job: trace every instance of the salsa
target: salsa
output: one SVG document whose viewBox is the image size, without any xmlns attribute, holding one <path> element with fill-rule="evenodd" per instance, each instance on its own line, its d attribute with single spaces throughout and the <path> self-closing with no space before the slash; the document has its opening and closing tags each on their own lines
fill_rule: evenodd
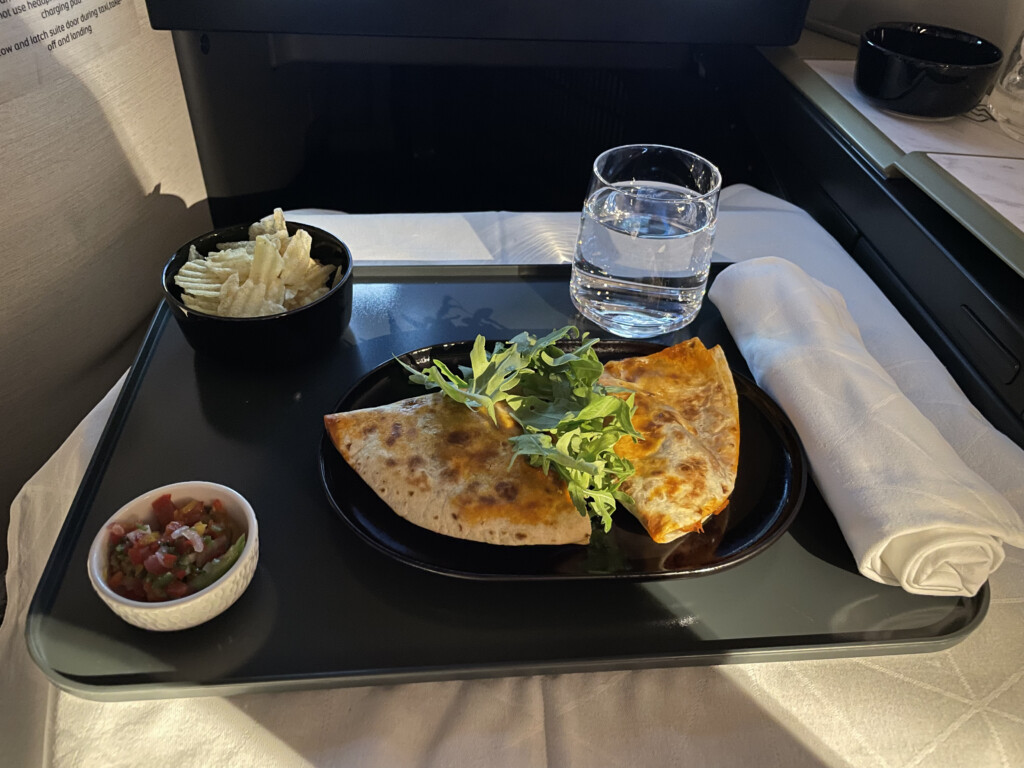
<svg viewBox="0 0 1024 768">
<path fill-rule="evenodd" d="M 157 524 L 155 529 L 148 523 L 139 523 L 133 528 L 117 523 L 110 524 L 110 545 L 107 574 L 107 585 L 122 597 L 145 602 L 158 602 L 182 598 L 202 590 L 224 575 L 237 560 L 245 546 L 245 534 L 239 530 L 218 498 L 208 504 L 195 500 L 176 506 L 169 493 L 154 500 L 152 505 Z"/>
</svg>

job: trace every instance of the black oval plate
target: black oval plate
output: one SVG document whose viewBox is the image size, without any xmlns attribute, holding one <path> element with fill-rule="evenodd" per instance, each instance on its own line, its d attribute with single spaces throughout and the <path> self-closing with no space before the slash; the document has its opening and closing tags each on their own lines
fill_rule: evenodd
<svg viewBox="0 0 1024 768">
<path fill-rule="evenodd" d="M 750 380 L 734 373 L 739 402 L 741 450 L 736 485 L 727 508 L 706 522 L 704 533 L 693 533 L 667 544 L 656 544 L 630 512 L 620 508 L 608 533 L 595 523 L 589 545 L 564 545 L 500 546 L 451 538 L 416 526 L 395 514 L 339 455 L 326 432 L 321 442 L 320 455 L 322 482 L 331 505 L 359 536 L 386 555 L 413 566 L 444 575 L 487 580 L 627 579 L 644 580 L 704 575 L 736 565 L 765 550 L 785 532 L 801 505 L 806 483 L 806 463 L 801 444 L 789 420 L 776 404 Z M 393 359 L 365 375 L 339 402 L 334 412 L 374 407 L 424 393 L 424 389 L 409 382 L 407 372 Z M 472 341 L 436 345 L 405 354 L 400 359 L 420 369 L 436 358 L 453 368 L 467 364 Z M 594 347 L 604 361 L 651 354 L 664 347 L 648 342 L 606 339 Z"/>
</svg>

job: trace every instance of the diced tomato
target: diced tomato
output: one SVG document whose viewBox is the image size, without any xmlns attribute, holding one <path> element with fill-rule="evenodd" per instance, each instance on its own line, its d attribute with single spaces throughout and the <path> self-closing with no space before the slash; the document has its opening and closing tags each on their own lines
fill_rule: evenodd
<svg viewBox="0 0 1024 768">
<path fill-rule="evenodd" d="M 129 558 L 134 565 L 140 565 L 150 553 L 150 545 L 140 545 L 132 546 L 128 551 Z"/>
<path fill-rule="evenodd" d="M 145 593 L 142 586 L 143 581 L 133 576 L 126 575 L 122 584 L 121 591 L 122 595 L 131 599 L 141 600 L 145 600 Z"/>
<path fill-rule="evenodd" d="M 175 599 L 183 597 L 188 593 L 189 589 L 188 585 L 178 579 L 168 584 L 165 589 L 168 598 Z"/>
<path fill-rule="evenodd" d="M 110 544 L 115 547 L 124 537 L 126 533 L 125 528 L 119 523 L 114 523 L 109 526 Z"/>
<path fill-rule="evenodd" d="M 166 600 L 166 594 L 157 589 L 150 581 L 143 581 L 142 584 L 146 599 L 153 602 L 163 601 Z"/>
<path fill-rule="evenodd" d="M 124 572 L 119 570 L 111 574 L 108 580 L 108 585 L 113 589 L 117 590 L 117 588 L 121 586 L 124 580 Z"/>
<path fill-rule="evenodd" d="M 145 559 L 143 564 L 147 571 L 154 575 L 160 575 L 166 573 L 177 560 L 177 556 L 171 553 L 160 551 L 156 551 Z"/>
<path fill-rule="evenodd" d="M 170 494 L 164 494 L 153 502 L 152 506 L 157 517 L 160 528 L 164 527 L 174 518 L 177 508 L 172 502 Z"/>
<path fill-rule="evenodd" d="M 193 500 L 177 511 L 174 516 L 174 519 L 190 526 L 198 522 L 202 518 L 204 511 L 204 507 L 203 503 L 197 500 Z"/>
</svg>

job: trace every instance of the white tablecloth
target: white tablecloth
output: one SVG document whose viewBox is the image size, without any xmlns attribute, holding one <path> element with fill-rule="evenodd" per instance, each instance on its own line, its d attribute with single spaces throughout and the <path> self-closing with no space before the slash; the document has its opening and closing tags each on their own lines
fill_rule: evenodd
<svg viewBox="0 0 1024 768">
<path fill-rule="evenodd" d="M 21 492 L 12 507 L 8 612 L 0 632 L 0 766 L 257 766 L 555 766 L 559 768 L 652 765 L 751 766 L 1004 767 L 1024 765 L 1024 559 L 1013 549 L 991 580 L 993 603 L 981 628 L 950 650 L 920 655 L 561 675 L 131 703 L 94 703 L 56 690 L 30 661 L 24 644 L 24 620 L 36 583 L 116 396 L 116 386 Z M 565 261 L 570 257 L 578 214 L 465 214 L 371 217 L 307 212 L 302 219 L 339 232 L 364 263 L 401 260 L 407 243 L 412 259 L 442 261 Z M 819 279 L 860 286 L 849 308 L 863 328 L 891 321 L 891 310 L 841 248 L 801 210 L 749 188 L 733 187 L 724 192 L 715 258 L 731 261 L 771 254 L 790 258 Z M 873 352 L 886 367 L 899 368 L 900 360 L 885 360 L 884 340 Z"/>
</svg>

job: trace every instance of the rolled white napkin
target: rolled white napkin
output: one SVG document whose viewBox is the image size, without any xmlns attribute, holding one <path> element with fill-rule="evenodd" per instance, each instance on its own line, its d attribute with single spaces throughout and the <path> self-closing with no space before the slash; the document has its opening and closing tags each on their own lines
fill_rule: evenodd
<svg viewBox="0 0 1024 768">
<path fill-rule="evenodd" d="M 709 292 L 759 385 L 777 401 L 792 421 L 805 447 L 819 490 L 834 513 L 863 575 L 882 583 L 897 584 L 913 594 L 974 595 L 1004 559 L 1003 543 L 1024 548 L 1024 521 L 1004 497 L 966 465 L 930 420 L 907 398 L 883 367 L 869 354 L 840 293 L 810 277 L 796 265 L 779 258 L 759 258 L 731 265 L 716 278 Z"/>
</svg>

